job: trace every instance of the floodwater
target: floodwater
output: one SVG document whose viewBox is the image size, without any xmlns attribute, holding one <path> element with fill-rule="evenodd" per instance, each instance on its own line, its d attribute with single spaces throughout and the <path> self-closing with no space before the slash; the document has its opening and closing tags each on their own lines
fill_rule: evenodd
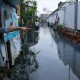
<svg viewBox="0 0 80 80">
<path fill-rule="evenodd" d="M 39 27 L 41 28 L 37 31 L 29 32 L 25 38 L 23 49 L 23 53 L 21 54 L 20 55 L 16 61 L 16 65 L 13 70 L 12 74 L 14 75 L 15 73 L 15 79 L 12 76 L 12 80 L 76 80 L 80 80 L 80 50 L 79 45 L 74 44 L 71 42 L 67 40 L 59 34 L 57 32 L 53 32 L 53 30 L 49 28 L 45 25 L 43 27 Z M 27 52 L 29 52 L 28 54 L 24 54 Z M 27 43 L 28 47 L 26 45 Z"/>
</svg>

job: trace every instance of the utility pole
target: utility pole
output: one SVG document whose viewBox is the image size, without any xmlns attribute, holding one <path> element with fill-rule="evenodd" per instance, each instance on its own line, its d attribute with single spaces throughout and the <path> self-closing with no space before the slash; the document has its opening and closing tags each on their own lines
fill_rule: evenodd
<svg viewBox="0 0 80 80">
<path fill-rule="evenodd" d="M 75 15 L 74 20 L 74 30 L 77 31 L 77 27 L 78 27 L 77 25 L 78 21 L 78 0 L 75 0 L 75 12 L 73 13 L 75 13 L 74 17 Z"/>
</svg>

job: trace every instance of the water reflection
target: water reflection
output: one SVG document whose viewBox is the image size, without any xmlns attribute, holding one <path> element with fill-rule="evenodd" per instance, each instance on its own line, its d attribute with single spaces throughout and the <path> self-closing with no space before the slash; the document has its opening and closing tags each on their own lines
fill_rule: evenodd
<svg viewBox="0 0 80 80">
<path fill-rule="evenodd" d="M 30 73 L 31 73 L 37 70 L 35 69 L 38 69 L 39 65 L 37 60 L 36 59 L 37 54 L 39 53 L 35 51 L 34 53 L 33 51 L 29 49 L 29 46 L 31 46 L 35 45 L 38 41 L 38 32 L 34 31 L 35 32 L 29 32 L 25 37 L 24 43 L 22 47 L 23 50 L 22 51 L 18 57 L 16 58 L 14 67 L 13 68 L 11 76 L 11 80 L 29 80 L 29 77 Z"/>
<path fill-rule="evenodd" d="M 69 66 L 69 80 L 73 80 L 71 78 L 75 79 L 74 78 L 74 75 L 72 75 L 71 70 L 76 76 L 76 77 L 80 79 L 80 45 L 78 45 L 74 44 L 69 41 L 66 40 L 60 35 L 56 32 L 52 33 L 54 32 L 51 32 L 52 36 L 54 39 L 57 45 L 59 58 L 63 61 L 64 65 Z"/>
<path fill-rule="evenodd" d="M 39 31 L 38 30 L 34 30 L 29 32 L 25 35 L 25 39 L 24 44 L 25 44 L 26 40 L 29 47 L 33 46 L 38 43 L 39 37 Z"/>
</svg>

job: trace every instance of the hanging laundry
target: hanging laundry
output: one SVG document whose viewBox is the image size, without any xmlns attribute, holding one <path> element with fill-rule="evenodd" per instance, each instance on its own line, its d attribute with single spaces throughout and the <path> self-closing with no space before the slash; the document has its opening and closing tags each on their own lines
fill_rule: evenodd
<svg viewBox="0 0 80 80">
<path fill-rule="evenodd" d="M 15 59 L 19 54 L 21 50 L 21 41 L 19 33 L 16 37 L 10 40 L 11 48 L 12 58 L 12 62 L 14 65 L 14 61 Z M 14 27 L 18 27 L 19 26 L 18 23 L 18 17 L 16 13 L 16 11 L 13 7 L 12 10 L 12 17 L 13 25 Z"/>
<path fill-rule="evenodd" d="M 18 23 L 18 17 L 16 13 L 16 9 L 12 8 L 12 20 L 14 24 L 14 27 L 18 27 L 19 26 Z"/>
<path fill-rule="evenodd" d="M 12 23 L 13 23 L 13 27 L 14 27 L 18 27 L 18 19 L 17 18 L 17 23 L 16 24 L 17 26 L 16 26 L 15 25 L 14 20 L 14 16 L 13 16 L 15 12 L 16 15 L 16 10 L 12 7 L 7 4 L 6 5 L 3 1 L 1 8 L 2 12 L 2 27 L 8 28 L 11 24 Z M 15 31 L 8 33 L 4 33 L 4 41 L 6 42 L 14 38 L 18 35 L 19 35 L 19 31 Z"/>
<path fill-rule="evenodd" d="M 14 61 L 15 59 L 19 54 L 21 50 L 21 40 L 19 35 L 17 36 L 11 40 L 10 41 L 11 47 L 12 59 L 12 63 L 14 66 Z"/>
</svg>

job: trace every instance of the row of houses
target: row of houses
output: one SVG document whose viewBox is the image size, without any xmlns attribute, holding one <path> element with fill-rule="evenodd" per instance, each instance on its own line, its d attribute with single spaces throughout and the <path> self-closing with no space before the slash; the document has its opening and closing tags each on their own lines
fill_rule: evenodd
<svg viewBox="0 0 80 80">
<path fill-rule="evenodd" d="M 57 21 L 58 25 L 61 25 L 65 27 L 70 29 L 75 30 L 76 27 L 76 30 L 80 30 L 80 21 L 79 23 L 80 19 L 79 15 L 80 13 L 80 9 L 79 11 L 80 5 L 80 1 L 76 2 L 71 2 L 73 3 L 69 2 L 61 2 L 58 4 L 58 8 L 53 12 L 50 14 L 47 20 L 49 26 L 54 26 L 54 25 Z"/>
</svg>

